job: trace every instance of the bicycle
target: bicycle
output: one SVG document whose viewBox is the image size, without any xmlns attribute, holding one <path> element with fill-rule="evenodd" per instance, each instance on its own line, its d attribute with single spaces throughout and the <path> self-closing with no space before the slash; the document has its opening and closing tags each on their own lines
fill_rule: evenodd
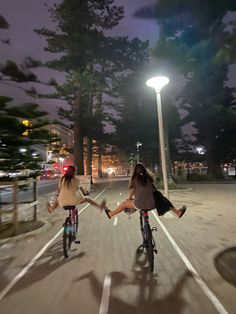
<svg viewBox="0 0 236 314">
<path fill-rule="evenodd" d="M 140 211 L 140 228 L 142 236 L 143 242 L 138 248 L 136 252 L 138 254 L 142 254 L 144 250 L 146 250 L 147 254 L 148 263 L 150 272 L 153 272 L 154 268 L 154 253 L 157 254 L 157 251 L 155 241 L 152 235 L 153 231 L 157 231 L 157 227 L 150 227 L 149 220 L 149 210 L 143 209 L 141 210 Z"/>
<path fill-rule="evenodd" d="M 63 230 L 63 250 L 64 256 L 65 258 L 69 257 L 71 249 L 71 244 L 76 240 L 76 236 L 78 231 L 78 213 L 77 209 L 75 205 L 70 205 L 72 206 L 63 206 L 64 209 L 69 211 L 69 213 L 68 218 L 67 216 L 63 225 L 64 229 Z M 79 241 L 75 242 L 78 243 L 79 243 Z"/>
</svg>

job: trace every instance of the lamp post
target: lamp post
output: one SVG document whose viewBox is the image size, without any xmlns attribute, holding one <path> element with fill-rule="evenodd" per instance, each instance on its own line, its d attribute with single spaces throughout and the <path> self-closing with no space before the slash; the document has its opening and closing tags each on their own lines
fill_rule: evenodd
<svg viewBox="0 0 236 314">
<path fill-rule="evenodd" d="M 163 120 L 161 102 L 161 97 L 160 93 L 163 86 L 164 87 L 167 83 L 168 85 L 169 79 L 166 77 L 162 76 L 158 76 L 156 77 L 150 78 L 150 79 L 146 81 L 146 85 L 155 89 L 156 94 L 157 108 L 158 121 L 159 129 L 160 144 L 161 158 L 162 169 L 163 177 L 164 189 L 164 193 L 167 198 L 169 197 L 168 186 L 167 170 L 166 157 L 166 153 L 164 139 L 164 133 Z"/>
<path fill-rule="evenodd" d="M 59 170 L 62 174 L 63 172 L 63 168 L 64 158 L 63 157 L 59 157 Z"/>
<path fill-rule="evenodd" d="M 140 142 L 136 142 L 137 152 L 137 162 L 138 164 L 140 160 L 139 151 L 139 147 L 143 146 L 142 145 L 142 143 Z"/>
</svg>

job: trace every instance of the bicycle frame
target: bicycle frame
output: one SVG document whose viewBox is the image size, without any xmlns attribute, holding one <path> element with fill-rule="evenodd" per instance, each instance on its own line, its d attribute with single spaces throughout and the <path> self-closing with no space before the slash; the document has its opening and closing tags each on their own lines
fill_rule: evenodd
<svg viewBox="0 0 236 314">
<path fill-rule="evenodd" d="M 64 206 L 65 211 L 66 210 L 69 210 L 69 215 L 66 217 L 64 225 L 63 238 L 63 248 L 64 256 L 67 258 L 70 254 L 70 250 L 72 242 L 75 240 L 77 231 L 78 231 L 78 212 L 76 206 Z"/>
<path fill-rule="evenodd" d="M 154 266 L 154 253 L 157 253 L 156 244 L 155 246 L 155 241 L 152 235 L 152 231 L 156 231 L 156 227 L 151 228 L 149 222 L 149 211 L 144 209 L 140 210 L 140 226 L 143 242 L 139 247 L 137 250 L 137 254 L 143 253 L 144 249 L 146 250 L 148 259 L 149 268 L 150 272 L 153 272 Z"/>
<path fill-rule="evenodd" d="M 78 224 L 78 212 L 76 207 L 71 208 L 67 209 L 69 210 L 69 215 L 68 215 L 70 223 L 70 226 L 72 230 L 68 230 L 68 232 L 72 235 L 70 236 L 75 236 L 76 230 L 77 232 L 76 227 L 77 222 Z"/>
<path fill-rule="evenodd" d="M 140 210 L 140 227 L 142 235 L 143 235 L 144 229 L 144 225 L 149 224 L 149 212 L 145 210 Z"/>
</svg>

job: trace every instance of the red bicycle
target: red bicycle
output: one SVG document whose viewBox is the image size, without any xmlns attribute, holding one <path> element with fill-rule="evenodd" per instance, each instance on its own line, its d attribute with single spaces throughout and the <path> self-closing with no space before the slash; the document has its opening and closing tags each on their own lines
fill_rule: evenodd
<svg viewBox="0 0 236 314">
<path fill-rule="evenodd" d="M 71 250 L 71 246 L 73 242 L 80 243 L 77 239 L 78 229 L 78 211 L 75 205 L 71 206 L 65 206 L 63 207 L 64 209 L 69 211 L 69 213 L 68 218 L 67 216 L 63 225 L 64 226 L 63 235 L 63 250 L 64 256 L 65 258 L 69 257 Z"/>
</svg>

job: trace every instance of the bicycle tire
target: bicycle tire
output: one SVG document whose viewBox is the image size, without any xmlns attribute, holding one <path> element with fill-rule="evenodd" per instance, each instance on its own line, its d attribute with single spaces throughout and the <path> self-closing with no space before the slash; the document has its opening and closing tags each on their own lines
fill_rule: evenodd
<svg viewBox="0 0 236 314">
<path fill-rule="evenodd" d="M 67 217 L 64 224 L 63 237 L 63 253 L 65 258 L 68 258 L 70 255 L 70 251 L 71 247 L 72 239 L 71 225 L 69 217 Z"/>
<path fill-rule="evenodd" d="M 75 228 L 74 239 L 75 237 L 75 240 L 78 235 L 79 223 L 78 216 L 78 211 L 76 215 L 77 215 L 76 217 Z"/>
<path fill-rule="evenodd" d="M 149 270 L 151 272 L 153 272 L 154 268 L 154 248 L 152 236 L 152 232 L 150 226 L 148 225 L 146 225 L 145 231 L 146 245 L 147 243 L 146 248 L 148 260 Z"/>
</svg>

